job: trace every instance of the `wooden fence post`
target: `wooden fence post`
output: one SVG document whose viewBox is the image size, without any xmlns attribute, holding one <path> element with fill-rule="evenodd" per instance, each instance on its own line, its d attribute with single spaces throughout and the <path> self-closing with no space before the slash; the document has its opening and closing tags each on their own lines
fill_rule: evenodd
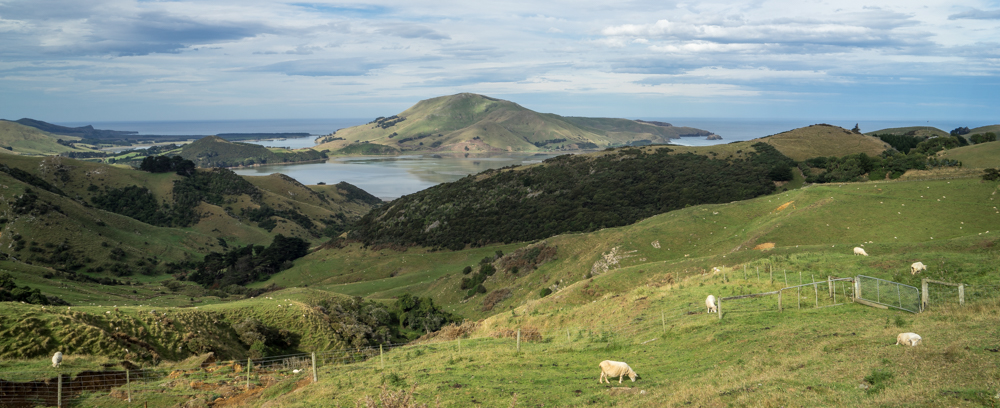
<svg viewBox="0 0 1000 408">
<path fill-rule="evenodd" d="M 381 344 L 379 345 L 380 349 L 380 369 L 384 370 L 384 364 L 383 345 Z"/>
<path fill-rule="evenodd" d="M 722 299 L 721 297 L 718 299 L 717 310 L 720 321 L 722 319 L 722 315 L 721 308 Z"/>
<path fill-rule="evenodd" d="M 519 328 L 517 332 L 517 348 L 516 350 L 519 354 L 520 352 L 521 334 L 521 329 Z"/>
<path fill-rule="evenodd" d="M 818 283 L 813 279 L 814 281 L 814 285 L 813 283 L 814 288 L 815 298 L 815 307 L 819 308 L 818 303 Z"/>
<path fill-rule="evenodd" d="M 126 384 L 127 398 L 127 402 L 131 403 L 132 402 L 131 398 L 130 387 L 130 370 L 126 369 Z"/>
<path fill-rule="evenodd" d="M 860 299 L 862 298 L 862 294 L 860 284 L 860 279 L 857 278 L 859 277 L 855 277 L 854 280 L 854 299 Z"/>
<path fill-rule="evenodd" d="M 780 289 L 778 292 L 778 306 L 779 312 L 781 312 L 783 311 L 782 306 L 782 292 Z"/>
<path fill-rule="evenodd" d="M 312 352 L 311 356 L 312 358 L 312 363 L 313 381 L 314 383 L 318 382 L 318 377 L 317 366 L 316 361 L 317 361 L 315 352 Z"/>
<path fill-rule="evenodd" d="M 961 283 L 958 287 L 960 305 L 964 306 L 965 293 L 964 289 L 965 285 Z"/>
<path fill-rule="evenodd" d="M 246 387 L 248 391 L 250 388 L 250 382 L 251 372 L 252 362 L 251 358 L 248 358 L 247 371 L 247 383 Z"/>
<path fill-rule="evenodd" d="M 924 278 L 926 279 L 922 279 L 921 294 L 921 312 L 925 309 L 929 302 L 929 295 L 928 290 L 929 286 L 928 283 L 928 279 Z"/>
<path fill-rule="evenodd" d="M 835 298 L 835 290 L 833 281 L 831 276 L 828 275 L 828 289 L 830 298 L 833 299 Z M 836 303 L 835 301 L 834 299 L 834 303 Z"/>
<path fill-rule="evenodd" d="M 63 375 L 59 374 L 57 382 L 57 407 L 61 408 L 62 398 L 62 376 Z"/>
</svg>

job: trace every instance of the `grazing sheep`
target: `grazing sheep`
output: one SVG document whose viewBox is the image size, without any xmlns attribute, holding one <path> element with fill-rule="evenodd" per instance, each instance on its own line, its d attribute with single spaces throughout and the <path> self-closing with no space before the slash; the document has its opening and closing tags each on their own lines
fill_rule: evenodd
<svg viewBox="0 0 1000 408">
<path fill-rule="evenodd" d="M 911 266 L 911 274 L 914 275 L 919 272 L 922 271 L 926 271 L 926 265 L 925 265 L 918 261 L 918 262 L 913 263 Z"/>
<path fill-rule="evenodd" d="M 863 248 L 859 247 L 855 247 L 854 249 L 854 253 L 855 255 L 859 255 L 868 256 L 868 255 Z"/>
<path fill-rule="evenodd" d="M 628 375 L 631 380 L 635 382 L 638 375 L 624 362 L 605 360 L 600 363 L 599 365 L 602 371 L 601 376 L 599 380 L 599 384 L 605 381 L 610 384 L 609 378 L 616 376 L 619 376 L 619 383 L 621 383 L 625 375 Z"/>
<path fill-rule="evenodd" d="M 719 312 L 718 311 L 718 309 L 715 303 L 716 298 L 712 295 L 708 295 L 706 299 L 705 303 L 708 309 L 707 313 Z"/>
<path fill-rule="evenodd" d="M 897 341 L 896 345 L 905 345 L 916 346 L 920 344 L 922 340 L 921 336 L 915 333 L 900 333 L 897 337 Z"/>
<path fill-rule="evenodd" d="M 56 368 L 58 367 L 62 360 L 62 353 L 57 351 L 53 356 L 52 359 L 53 367 Z"/>
</svg>

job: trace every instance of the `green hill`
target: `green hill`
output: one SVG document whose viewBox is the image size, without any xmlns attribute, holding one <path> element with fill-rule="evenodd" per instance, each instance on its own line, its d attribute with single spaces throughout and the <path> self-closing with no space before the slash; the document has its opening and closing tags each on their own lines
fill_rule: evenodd
<svg viewBox="0 0 1000 408">
<path fill-rule="evenodd" d="M 912 127 L 889 128 L 879 130 L 865 133 L 869 135 L 884 135 L 888 134 L 893 135 L 902 135 L 924 137 L 949 136 L 949 132 L 934 127 L 926 126 L 910 126 Z"/>
<path fill-rule="evenodd" d="M 72 142 L 79 141 L 80 137 L 68 136 L 60 136 L 49 133 L 15 122 L 0 120 L 0 153 L 11 153 L 31 155 L 52 155 L 70 152 L 93 152 L 94 150 L 87 148 L 73 146 Z"/>
<path fill-rule="evenodd" d="M 987 125 L 989 126 L 984 126 L 971 129 L 969 135 L 980 133 L 988 133 L 986 132 L 1000 133 L 1000 125 Z"/>
<path fill-rule="evenodd" d="M 692 128 L 667 126 L 621 119 L 564 117 L 559 115 L 537 113 L 512 102 L 474 94 L 464 93 L 421 101 L 405 111 L 387 118 L 381 117 L 367 124 L 337 131 L 335 140 L 320 144 L 314 149 L 335 151 L 356 142 L 370 142 L 395 147 L 404 151 L 507 152 L 523 152 L 592 149 L 631 144 L 662 144 L 682 136 L 693 135 L 708 136 L 710 132 Z"/>
<path fill-rule="evenodd" d="M 0 247 L 0 257 L 52 268 L 70 275 L 88 273 L 96 277 L 131 276 L 143 279 L 143 272 L 151 278 L 177 270 L 182 265 L 211 251 L 223 252 L 228 245 L 268 245 L 276 234 L 318 242 L 342 233 L 346 224 L 367 212 L 379 200 L 349 184 L 310 188 L 282 175 L 241 178 L 227 170 L 200 171 L 196 177 L 184 177 L 171 173 L 151 173 L 59 157 L 42 158 L 11 156 L 5 158 L 0 174 L 4 197 L 0 202 Z"/>
<path fill-rule="evenodd" d="M 209 136 L 186 145 L 181 149 L 180 156 L 193 162 L 200 168 L 247 166 L 265 164 L 273 164 L 315 161 L 326 159 L 325 153 L 310 149 L 291 150 L 275 148 L 267 148 L 259 145 L 227 141 L 217 136 Z"/>
<path fill-rule="evenodd" d="M 756 144 L 747 149 L 741 160 L 716 159 L 689 153 L 674 154 L 669 147 L 628 148 L 585 155 L 565 155 L 549 159 L 539 165 L 489 171 L 454 182 L 441 184 L 401 198 L 368 214 L 359 221 L 349 236 L 368 244 L 418 245 L 438 248 L 461 249 L 468 245 L 479 246 L 491 243 L 529 241 L 572 231 L 589 231 L 628 224 L 656 214 L 697 204 L 727 202 L 746 199 L 775 191 L 774 181 L 791 181 L 793 162 L 766 144 Z"/>
<path fill-rule="evenodd" d="M 860 153 L 865 153 L 870 156 L 876 156 L 891 146 L 874 137 L 854 133 L 848 130 L 830 125 L 818 124 L 781 133 L 758 139 L 760 141 L 772 145 L 782 153 L 796 161 L 800 161 L 816 157 L 838 157 Z"/>
<path fill-rule="evenodd" d="M 939 152 L 937 156 L 941 158 L 956 160 L 961 161 L 964 167 L 973 168 L 995 168 L 1000 167 L 1000 143 L 996 142 L 983 143 L 950 149 Z"/>
</svg>

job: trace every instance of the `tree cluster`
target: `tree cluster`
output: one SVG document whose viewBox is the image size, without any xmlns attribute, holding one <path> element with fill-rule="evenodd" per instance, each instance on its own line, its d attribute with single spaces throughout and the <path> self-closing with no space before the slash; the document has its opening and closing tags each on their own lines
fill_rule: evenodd
<svg viewBox="0 0 1000 408">
<path fill-rule="evenodd" d="M 12 276 L 6 272 L 0 272 L 0 301 L 14 301 L 40 305 L 66 305 L 70 304 L 55 296 L 49 296 L 42 294 L 39 288 L 33 289 L 27 286 L 17 286 Z"/>
<path fill-rule="evenodd" d="M 990 142 L 993 142 L 997 140 L 997 135 L 993 132 L 988 132 L 984 134 L 974 134 L 970 136 L 969 140 L 974 144 L 978 144 Z"/>
<path fill-rule="evenodd" d="M 955 129 L 953 129 L 950 133 L 950 135 L 954 136 L 958 136 L 967 134 L 971 132 L 970 128 L 966 127 L 959 127 Z"/>
<path fill-rule="evenodd" d="M 147 156 L 142 161 L 139 167 L 140 170 L 153 173 L 157 173 L 174 172 L 179 175 L 185 176 L 189 176 L 195 172 L 195 165 L 193 161 L 187 160 L 179 156 Z"/>
<path fill-rule="evenodd" d="M 590 231 L 629 224 L 653 215 L 697 204 L 729 202 L 748 199 L 775 191 L 774 177 L 787 178 L 795 163 L 769 145 L 759 143 L 745 157 L 722 160 L 689 153 L 675 155 L 669 147 L 650 151 L 630 147 L 597 157 L 564 155 L 546 160 L 542 165 L 516 171 L 508 169 L 493 170 L 440 185 L 395 200 L 392 206 L 371 211 L 356 224 L 350 235 L 368 245 L 381 244 L 418 245 L 459 250 L 467 245 L 479 246 L 499 242 L 519 242 L 540 239 L 570 231 Z"/>
<path fill-rule="evenodd" d="M 423 298 L 406 294 L 399 296 L 392 306 L 391 311 L 394 318 L 393 323 L 397 325 L 401 333 L 407 330 L 418 331 L 424 334 L 439 330 L 445 325 L 462 321 L 459 317 L 447 312 L 435 305 L 431 297 Z"/>
<path fill-rule="evenodd" d="M 245 285 L 253 282 L 265 280 L 274 274 L 292 266 L 292 261 L 308 254 L 309 242 L 296 237 L 286 237 L 278 233 L 269 246 L 253 245 L 232 248 L 224 253 L 212 252 L 207 255 L 186 278 L 207 288 L 218 288 L 233 285 Z"/>
</svg>

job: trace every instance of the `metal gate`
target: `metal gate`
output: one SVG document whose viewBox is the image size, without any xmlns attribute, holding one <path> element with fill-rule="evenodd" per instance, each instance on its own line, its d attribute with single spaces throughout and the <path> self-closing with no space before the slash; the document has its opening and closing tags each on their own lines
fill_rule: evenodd
<svg viewBox="0 0 1000 408">
<path fill-rule="evenodd" d="M 920 309 L 920 292 L 918 288 L 912 286 L 877 278 L 862 275 L 858 275 L 856 282 L 856 296 L 864 300 L 882 305 L 907 311 L 914 313 L 919 313 Z"/>
</svg>

